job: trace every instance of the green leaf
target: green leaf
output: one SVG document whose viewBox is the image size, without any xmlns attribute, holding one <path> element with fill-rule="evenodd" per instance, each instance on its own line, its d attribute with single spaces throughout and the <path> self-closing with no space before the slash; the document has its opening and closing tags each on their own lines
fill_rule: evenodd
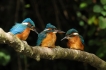
<svg viewBox="0 0 106 70">
<path fill-rule="evenodd" d="M 30 4 L 26 4 L 25 7 L 25 8 L 29 8 L 30 6 Z"/>
<path fill-rule="evenodd" d="M 80 26 L 84 26 L 84 21 L 80 21 L 79 24 Z"/>
<path fill-rule="evenodd" d="M 104 4 L 102 5 L 106 4 L 106 0 L 100 0 L 101 4 Z"/>
<path fill-rule="evenodd" d="M 97 54 L 100 58 L 104 57 L 106 55 L 104 53 L 101 53 Z"/>
<path fill-rule="evenodd" d="M 79 12 L 76 13 L 78 17 L 81 17 L 82 16 L 81 12 L 77 11 Z"/>
<path fill-rule="evenodd" d="M 106 11 L 103 11 L 100 13 L 104 16 L 106 16 Z"/>
<path fill-rule="evenodd" d="M 0 51 L 0 64 L 5 66 L 10 60 L 10 56 L 11 55 L 7 54 L 7 52 L 3 50 L 4 51 Z"/>
<path fill-rule="evenodd" d="M 87 3 L 83 2 L 80 4 L 80 8 L 82 9 L 86 7 L 87 7 Z"/>
<path fill-rule="evenodd" d="M 106 48 L 103 46 L 97 50 L 96 55 L 101 58 L 105 57 L 106 53 L 106 50 L 105 52 Z"/>
<path fill-rule="evenodd" d="M 106 27 L 106 18 L 105 18 L 101 16 L 99 18 L 99 26 L 101 29 L 105 29 Z"/>
<path fill-rule="evenodd" d="M 103 9 L 106 10 L 106 5 L 105 6 L 104 4 Z"/>
<path fill-rule="evenodd" d="M 95 21 L 96 17 L 97 16 L 93 16 L 88 19 L 88 24 L 90 25 Z"/>
<path fill-rule="evenodd" d="M 102 7 L 99 5 L 94 5 L 93 10 L 93 12 L 98 13 L 100 13 L 102 11 Z"/>
</svg>

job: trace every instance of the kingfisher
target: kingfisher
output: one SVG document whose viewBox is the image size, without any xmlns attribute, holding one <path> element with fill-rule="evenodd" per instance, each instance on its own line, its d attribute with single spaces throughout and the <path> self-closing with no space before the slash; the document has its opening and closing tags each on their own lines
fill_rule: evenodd
<svg viewBox="0 0 106 70">
<path fill-rule="evenodd" d="M 77 30 L 73 28 L 71 29 L 70 29 L 66 32 L 66 36 L 62 39 L 60 40 L 68 39 L 67 45 L 70 49 L 83 50 L 84 50 L 84 40 L 82 36 L 80 35 L 79 34 Z"/>
<path fill-rule="evenodd" d="M 21 40 L 25 41 L 28 37 L 30 32 L 30 30 L 35 31 L 38 35 L 38 32 L 36 31 L 34 22 L 29 18 L 27 18 L 23 20 L 22 23 L 17 23 L 11 28 L 9 32 L 10 32 L 15 35 Z"/>
<path fill-rule="evenodd" d="M 43 31 L 38 34 L 37 45 L 38 46 L 46 47 L 50 48 L 54 48 L 55 47 L 56 37 L 57 39 L 56 34 L 57 33 L 66 33 L 64 31 L 58 30 L 55 26 L 50 23 L 49 22 L 46 26 L 46 27 Z"/>
</svg>

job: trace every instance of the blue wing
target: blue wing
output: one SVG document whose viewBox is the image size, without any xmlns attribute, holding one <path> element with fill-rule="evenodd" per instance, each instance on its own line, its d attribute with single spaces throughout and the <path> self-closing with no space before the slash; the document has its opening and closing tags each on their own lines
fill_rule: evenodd
<svg viewBox="0 0 106 70">
<path fill-rule="evenodd" d="M 82 36 L 81 35 L 79 36 L 83 45 L 84 45 L 84 40 Z"/>
<path fill-rule="evenodd" d="M 46 36 L 46 32 L 42 31 L 42 32 L 38 34 L 37 44 L 35 45 L 39 46 L 40 46 L 40 45 L 42 41 Z"/>
<path fill-rule="evenodd" d="M 10 32 L 14 34 L 14 35 L 17 34 L 21 33 L 28 27 L 25 25 L 16 23 L 10 30 Z"/>
</svg>

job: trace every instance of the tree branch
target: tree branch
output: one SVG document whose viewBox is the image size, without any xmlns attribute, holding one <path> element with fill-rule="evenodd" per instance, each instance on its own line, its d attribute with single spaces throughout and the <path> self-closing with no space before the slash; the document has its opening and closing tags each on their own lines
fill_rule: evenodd
<svg viewBox="0 0 106 70">
<path fill-rule="evenodd" d="M 15 51 L 16 51 L 32 58 L 37 59 L 35 60 L 40 60 L 40 58 L 48 59 L 52 60 L 57 59 L 66 59 L 79 61 L 83 62 L 88 63 L 99 70 L 106 70 L 106 62 L 99 58 L 95 55 L 84 51 L 76 50 L 66 48 L 62 48 L 58 46 L 55 47 L 57 48 L 50 48 L 35 46 L 36 47 L 29 46 L 26 42 L 22 41 L 15 36 L 8 32 L 9 33 L 4 32 L 0 27 L 0 43 L 2 44 L 4 43 L 9 45 L 15 49 Z"/>
</svg>

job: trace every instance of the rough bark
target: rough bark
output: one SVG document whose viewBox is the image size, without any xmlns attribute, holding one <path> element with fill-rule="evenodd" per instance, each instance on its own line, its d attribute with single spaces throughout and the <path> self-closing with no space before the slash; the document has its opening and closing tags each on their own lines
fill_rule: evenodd
<svg viewBox="0 0 106 70">
<path fill-rule="evenodd" d="M 15 36 L 8 32 L 9 33 L 4 32 L 1 27 L 0 29 L 0 43 L 2 44 L 4 43 L 9 45 L 14 48 L 14 50 L 18 52 L 19 53 L 21 53 L 25 55 L 35 59 L 39 61 L 41 58 L 46 59 L 54 60 L 55 59 L 66 59 L 79 61 L 83 62 L 88 63 L 92 66 L 96 68 L 98 69 L 96 70 L 106 70 L 106 62 L 101 59 L 95 55 L 94 54 L 83 51 L 70 49 L 66 48 L 61 48 L 60 46 L 56 46 L 56 48 L 48 48 L 37 46 L 30 46 L 26 43 L 28 42 L 22 41 Z"/>
</svg>

